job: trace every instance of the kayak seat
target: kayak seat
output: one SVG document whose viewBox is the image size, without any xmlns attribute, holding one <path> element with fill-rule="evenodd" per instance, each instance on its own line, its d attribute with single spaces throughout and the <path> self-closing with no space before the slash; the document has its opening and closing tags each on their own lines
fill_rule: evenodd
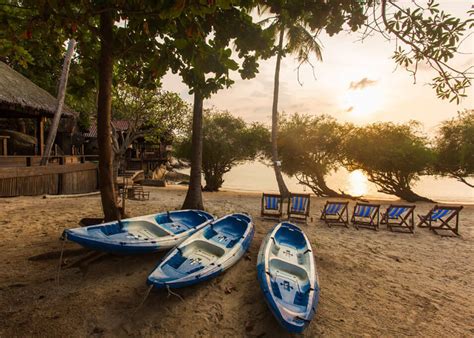
<svg viewBox="0 0 474 338">
<path fill-rule="evenodd" d="M 169 236 L 169 233 L 160 227 L 153 223 L 149 221 L 143 220 L 133 221 L 128 223 L 128 224 L 124 229 L 131 235 L 137 237 L 137 239 L 151 239 L 159 237 Z"/>
<path fill-rule="evenodd" d="M 203 268 L 204 267 L 198 259 L 196 259 L 185 257 L 179 252 L 177 252 L 174 256 L 167 261 L 166 265 L 167 265 L 182 273 L 189 274 L 191 274 Z"/>
<path fill-rule="evenodd" d="M 188 211 L 175 212 L 177 213 L 163 214 L 159 215 L 155 218 L 156 222 L 162 225 L 168 224 L 178 224 L 183 228 L 179 228 L 180 233 L 181 232 L 194 227 L 212 219 L 212 216 L 204 213 L 198 213 L 192 210 L 186 210 Z M 173 230 L 169 230 L 175 233 Z"/>
<path fill-rule="evenodd" d="M 282 298 L 281 295 L 279 287 L 277 282 L 273 279 L 272 278 L 271 283 L 272 291 L 275 297 L 279 298 L 280 299 Z"/>
<path fill-rule="evenodd" d="M 174 269 L 178 269 L 181 265 L 186 259 L 180 252 L 178 252 L 167 261 L 167 265 L 168 265 L 174 268 Z"/>
<path fill-rule="evenodd" d="M 304 235 L 299 231 L 292 228 L 288 227 L 283 224 L 280 228 L 275 234 L 275 241 L 281 245 L 289 246 L 293 247 L 297 250 L 305 249 L 306 245 L 306 241 Z"/>
<path fill-rule="evenodd" d="M 247 227 L 247 222 L 241 218 L 235 217 L 228 217 L 212 225 L 206 229 L 204 233 L 204 237 L 222 245 L 223 245 L 227 248 L 232 248 L 239 242 L 243 235 Z"/>
<path fill-rule="evenodd" d="M 166 223 L 160 223 L 161 227 L 162 227 L 167 230 L 174 234 L 179 234 L 186 231 L 190 229 L 190 227 L 184 224 L 175 222 L 170 222 Z"/>
<path fill-rule="evenodd" d="M 294 302 L 295 305 L 306 307 L 308 303 L 308 292 L 302 293 L 304 292 L 299 292 L 297 291 L 295 295 Z"/>
<path fill-rule="evenodd" d="M 124 231 L 121 225 L 117 222 L 106 225 L 100 225 L 96 226 L 88 227 L 88 231 L 92 231 L 93 232 L 97 230 L 101 230 L 100 231 L 107 236 L 108 236 L 120 233 Z M 127 222 L 122 222 L 123 225 L 127 224 L 125 223 Z"/>
</svg>

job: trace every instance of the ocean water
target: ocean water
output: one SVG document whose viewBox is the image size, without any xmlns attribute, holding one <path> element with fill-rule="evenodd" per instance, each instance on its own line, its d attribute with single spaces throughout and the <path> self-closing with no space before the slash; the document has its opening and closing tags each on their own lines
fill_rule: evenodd
<svg viewBox="0 0 474 338">
<path fill-rule="evenodd" d="M 226 190 L 256 192 L 278 192 L 278 187 L 275 178 L 273 169 L 260 162 L 256 161 L 254 162 L 248 162 L 237 166 L 224 176 L 224 183 L 222 189 Z M 450 178 L 436 178 L 432 176 L 423 176 L 414 186 L 413 190 L 420 195 L 427 197 L 439 202 L 470 204 L 474 204 L 474 189 L 462 183 Z M 378 192 L 376 186 L 367 180 L 363 172 L 358 170 L 352 172 L 342 169 L 329 176 L 327 180 L 328 186 L 337 191 L 340 190 L 353 195 L 386 200 L 397 200 L 397 197 Z M 290 191 L 312 193 L 309 188 L 299 184 L 297 180 L 284 175 L 285 181 Z"/>
</svg>

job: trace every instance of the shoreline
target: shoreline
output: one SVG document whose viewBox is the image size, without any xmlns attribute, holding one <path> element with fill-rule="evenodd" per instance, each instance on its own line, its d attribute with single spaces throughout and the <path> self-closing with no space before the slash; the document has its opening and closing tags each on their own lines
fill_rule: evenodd
<svg viewBox="0 0 474 338">
<path fill-rule="evenodd" d="M 341 199 L 345 200 L 354 201 L 357 199 L 363 199 L 374 202 L 380 202 L 380 204 L 401 203 L 399 204 L 406 203 L 412 204 L 421 203 L 447 205 L 459 205 L 474 206 L 474 199 L 472 202 L 460 201 L 450 201 L 437 200 L 434 202 L 407 202 L 401 199 L 395 197 L 392 199 L 387 198 L 387 199 L 374 196 L 361 196 L 354 199 L 341 198 L 323 197 L 317 196 L 312 192 L 304 192 L 310 194 L 312 198 L 328 200 L 336 200 Z M 260 198 L 263 192 L 264 191 L 230 188 L 226 187 L 221 189 L 217 192 L 205 192 L 208 193 L 220 193 L 224 192 L 231 193 L 243 193 L 251 195 L 260 196 Z M 178 187 L 182 187 L 187 189 L 187 185 L 171 184 L 167 184 L 166 187 L 159 187 L 162 189 Z M 276 190 L 274 191 L 266 191 L 269 193 L 278 193 Z"/>
<path fill-rule="evenodd" d="M 236 166 L 229 172 L 225 174 L 224 179 L 223 189 L 234 190 L 241 190 L 257 192 L 264 191 L 270 193 L 278 193 L 273 169 L 258 161 L 250 161 Z M 413 183 L 412 190 L 418 194 L 440 202 L 449 204 L 456 203 L 462 204 L 466 203 L 474 205 L 474 190 L 454 179 L 450 178 L 427 175 L 422 175 L 419 180 Z M 360 171 L 349 172 L 346 170 L 342 169 L 327 176 L 327 184 L 337 191 L 340 189 L 347 193 L 356 196 L 369 196 L 364 198 L 371 200 L 398 200 L 396 196 L 386 194 L 378 192 L 377 186 L 368 180 L 366 176 Z M 286 183 L 289 190 L 298 193 L 312 193 L 311 189 L 302 185 L 293 177 L 289 177 L 283 174 Z M 189 169 L 180 169 L 179 172 L 185 173 L 189 174 Z M 360 173 L 357 175 L 351 175 L 355 173 Z"/>
</svg>

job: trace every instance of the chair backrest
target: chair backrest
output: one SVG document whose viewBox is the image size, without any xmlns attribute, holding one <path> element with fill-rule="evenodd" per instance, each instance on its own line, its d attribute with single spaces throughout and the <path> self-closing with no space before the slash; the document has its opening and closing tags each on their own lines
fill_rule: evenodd
<svg viewBox="0 0 474 338">
<path fill-rule="evenodd" d="M 309 211 L 309 203 L 310 195 L 308 194 L 290 194 L 289 201 L 289 212 L 293 213 L 302 214 L 307 214 Z"/>
<path fill-rule="evenodd" d="M 391 206 L 387 211 L 387 214 L 389 218 L 396 218 L 400 217 L 403 213 L 407 211 L 410 208 L 404 207 Z"/>
<path fill-rule="evenodd" d="M 267 210 L 279 210 L 280 208 L 280 204 L 281 198 L 280 196 L 272 195 L 265 195 L 265 193 L 263 197 L 264 201 L 264 208 Z"/>
<path fill-rule="evenodd" d="M 362 217 L 366 218 L 367 217 L 371 217 L 372 214 L 378 210 L 379 206 L 380 205 L 362 204 L 357 203 L 355 207 L 353 216 L 358 217 Z"/>
<path fill-rule="evenodd" d="M 330 215 L 335 215 L 343 208 L 346 203 L 336 202 L 327 202 L 324 212 L 325 214 Z"/>
<path fill-rule="evenodd" d="M 265 209 L 270 210 L 276 210 L 280 209 L 280 198 L 276 196 L 264 196 L 265 204 Z"/>
<path fill-rule="evenodd" d="M 440 208 L 434 208 L 431 214 L 431 220 L 437 220 L 442 218 L 450 214 L 456 210 L 450 209 L 448 209 L 440 207 Z"/>
</svg>

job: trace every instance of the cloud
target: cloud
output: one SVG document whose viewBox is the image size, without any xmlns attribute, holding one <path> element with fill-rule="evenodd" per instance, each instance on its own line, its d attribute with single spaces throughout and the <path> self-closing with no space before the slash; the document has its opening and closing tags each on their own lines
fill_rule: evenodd
<svg viewBox="0 0 474 338">
<path fill-rule="evenodd" d="M 377 82 L 376 80 L 371 80 L 366 77 L 356 82 L 351 82 L 349 88 L 350 89 L 354 90 L 363 89 L 367 87 L 375 85 Z"/>
</svg>

